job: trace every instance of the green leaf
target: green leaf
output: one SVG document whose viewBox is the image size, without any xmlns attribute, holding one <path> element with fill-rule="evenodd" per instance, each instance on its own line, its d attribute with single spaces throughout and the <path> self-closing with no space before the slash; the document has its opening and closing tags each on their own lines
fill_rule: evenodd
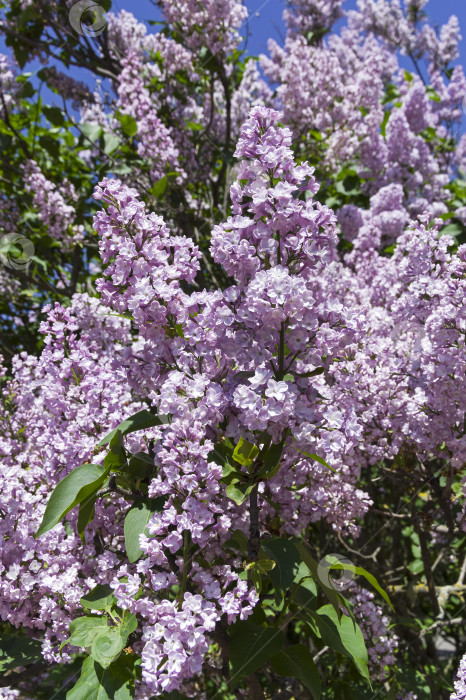
<svg viewBox="0 0 466 700">
<path fill-rule="evenodd" d="M 39 641 L 25 637 L 21 637 L 9 634 L 3 634 L 0 638 L 0 672 L 2 673 L 20 666 L 25 666 L 29 664 L 38 662 L 43 660 L 41 652 L 42 645 Z"/>
<path fill-rule="evenodd" d="M 261 479 L 268 480 L 277 474 L 280 468 L 281 459 L 286 437 L 279 443 L 270 445 L 263 457 L 264 467 L 260 469 L 259 475 Z"/>
<path fill-rule="evenodd" d="M 53 159 L 58 159 L 60 155 L 60 149 L 59 142 L 55 140 L 55 139 L 48 135 L 43 135 L 39 137 L 39 142 L 42 147 L 46 150 Z"/>
<path fill-rule="evenodd" d="M 112 589 L 109 584 L 98 584 L 95 588 L 80 599 L 81 604 L 84 608 L 94 610 L 109 610 L 115 601 Z"/>
<path fill-rule="evenodd" d="M 449 235 L 453 237 L 457 237 L 464 231 L 464 227 L 459 223 L 451 223 L 441 229 L 441 235 Z"/>
<path fill-rule="evenodd" d="M 76 684 L 66 695 L 66 700 L 131 700 L 134 696 L 134 685 L 132 667 L 134 660 L 124 657 L 115 662 L 105 669 L 96 662 L 89 656 L 83 662 L 80 678 Z"/>
<path fill-rule="evenodd" d="M 377 591 L 394 612 L 393 606 L 388 595 L 385 591 L 379 584 L 376 578 L 370 573 L 362 567 L 352 565 L 341 561 L 335 558 L 335 561 L 330 564 L 329 569 L 334 570 L 346 570 L 358 575 L 363 576 Z M 327 557 L 330 563 L 331 562 L 331 555 L 328 555 Z"/>
<path fill-rule="evenodd" d="M 143 553 L 139 545 L 139 537 L 145 530 L 151 516 L 156 512 L 160 512 L 165 502 L 165 497 L 154 499 L 150 504 L 143 502 L 137 504 L 127 512 L 124 523 L 124 528 L 125 546 L 128 559 L 132 563 L 138 560 Z"/>
<path fill-rule="evenodd" d="M 84 616 L 74 619 L 70 624 L 70 636 L 66 643 L 72 644 L 74 646 L 86 648 L 90 646 L 94 640 L 94 638 L 104 630 L 108 629 L 108 625 L 107 618 L 102 616 Z"/>
<path fill-rule="evenodd" d="M 121 652 L 125 646 L 126 640 L 120 633 L 119 629 L 115 627 L 110 627 L 96 635 L 91 646 L 91 655 L 95 661 L 100 664 L 104 668 L 108 668 L 110 665 Z"/>
<path fill-rule="evenodd" d="M 142 479 L 153 469 L 154 465 L 154 461 L 152 457 L 146 453 L 140 452 L 135 454 L 130 457 L 128 465 L 127 470 L 131 477 L 136 478 Z"/>
<path fill-rule="evenodd" d="M 18 91 L 18 96 L 25 99 L 32 97 L 35 93 L 35 90 L 31 82 L 27 81 L 22 84 Z"/>
<path fill-rule="evenodd" d="M 230 661 L 232 668 L 232 675 L 235 680 L 246 677 L 268 662 L 271 656 L 277 653 L 283 645 L 284 639 L 283 633 L 279 629 L 268 627 L 260 627 L 249 621 L 244 621 L 234 625 L 231 631 L 230 652 Z"/>
<path fill-rule="evenodd" d="M 86 464 L 78 467 L 68 474 L 55 488 L 47 504 L 45 512 L 40 526 L 34 537 L 37 538 L 51 529 L 71 510 L 78 504 L 83 502 L 98 490 L 104 482 L 108 474 L 108 469 L 104 469 L 101 465 L 91 464 Z"/>
<path fill-rule="evenodd" d="M 231 499 L 236 502 L 237 505 L 241 505 L 248 497 L 252 490 L 254 485 L 244 485 L 239 482 L 235 484 L 231 484 L 227 486 L 225 492 L 227 496 Z"/>
<path fill-rule="evenodd" d="M 300 378 L 308 378 L 320 375 L 324 373 L 325 369 L 324 367 L 317 367 L 317 368 L 311 371 L 304 373 L 303 373 L 296 375 Z"/>
<path fill-rule="evenodd" d="M 368 662 L 368 656 L 363 635 L 361 630 L 357 624 L 348 616 L 342 615 L 340 619 L 331 605 L 325 605 L 317 610 L 315 613 L 310 613 L 320 632 L 323 640 L 329 647 L 351 659 L 359 672 L 364 677 L 369 681 Z"/>
<path fill-rule="evenodd" d="M 235 446 L 232 457 L 234 461 L 246 467 L 251 466 L 255 458 L 259 453 L 260 451 L 258 447 L 246 440 L 240 437 L 238 444 Z"/>
<path fill-rule="evenodd" d="M 307 546 L 304 542 L 295 539 L 295 544 L 300 554 L 302 560 L 308 568 L 314 581 L 325 594 L 338 618 L 342 617 L 342 612 L 340 606 L 340 599 L 337 593 L 334 589 L 327 586 L 320 578 L 319 574 L 317 561 L 312 557 Z"/>
<path fill-rule="evenodd" d="M 119 137 L 114 134 L 110 133 L 103 133 L 103 150 L 106 155 L 110 155 L 120 146 L 121 142 Z"/>
<path fill-rule="evenodd" d="M 154 195 L 157 199 L 158 198 L 162 197 L 166 190 L 168 183 L 168 176 L 164 176 L 156 182 L 149 190 L 150 194 Z"/>
<path fill-rule="evenodd" d="M 305 451 L 298 449 L 298 452 L 309 458 L 310 458 L 318 462 L 330 470 L 338 474 L 337 470 L 332 467 L 322 458 L 316 454 L 314 453 L 309 453 Z"/>
<path fill-rule="evenodd" d="M 103 461 L 106 468 L 113 469 L 117 469 L 123 467 L 126 463 L 126 453 L 123 444 L 123 439 L 121 431 L 117 429 L 115 433 L 112 437 L 109 443 L 110 450 Z"/>
<path fill-rule="evenodd" d="M 274 569 L 269 571 L 268 575 L 274 586 L 279 588 L 285 591 L 289 589 L 293 582 L 300 565 L 301 559 L 300 555 L 294 543 L 284 538 L 272 538 L 267 540 L 262 544 L 262 548 L 276 563 Z"/>
<path fill-rule="evenodd" d="M 81 540 L 85 543 L 84 533 L 85 529 L 89 523 L 93 520 L 95 513 L 95 505 L 97 498 L 97 494 L 93 494 L 95 495 L 90 496 L 83 502 L 79 506 L 78 518 L 77 523 L 77 528 L 78 534 Z"/>
<path fill-rule="evenodd" d="M 296 678 L 304 684 L 311 692 L 314 700 L 320 700 L 321 694 L 321 683 L 318 671 L 311 654 L 305 646 L 301 644 L 297 644 L 285 648 L 271 658 L 271 662 L 272 666 L 277 673 L 282 676 L 290 676 Z"/>
<path fill-rule="evenodd" d="M 117 112 L 116 116 L 122 127 L 122 129 L 126 136 L 131 137 L 135 136 L 137 132 L 137 123 L 133 116 L 122 114 Z"/>
<path fill-rule="evenodd" d="M 103 133 L 102 127 L 96 124 L 81 124 L 79 128 L 86 138 L 87 139 L 93 142 L 95 142 L 100 138 Z"/>
<path fill-rule="evenodd" d="M 138 621 L 136 615 L 128 612 L 120 624 L 119 628 L 121 636 L 125 639 L 125 643 L 130 634 L 131 634 L 136 630 L 138 625 Z"/>
<path fill-rule="evenodd" d="M 109 433 L 99 442 L 98 447 L 104 446 L 110 442 L 117 431 L 119 430 L 123 436 L 136 431 L 146 429 L 151 427 L 163 425 L 169 422 L 168 416 L 158 415 L 153 414 L 144 409 L 125 420 Z"/>
<path fill-rule="evenodd" d="M 62 111 L 58 107 L 54 107 L 44 106 L 43 112 L 48 120 L 55 126 L 62 126 L 65 121 Z"/>
</svg>

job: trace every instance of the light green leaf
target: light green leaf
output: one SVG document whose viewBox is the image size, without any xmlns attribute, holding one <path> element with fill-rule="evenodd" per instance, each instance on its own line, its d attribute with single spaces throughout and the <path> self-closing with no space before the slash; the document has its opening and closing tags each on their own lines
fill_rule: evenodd
<svg viewBox="0 0 466 700">
<path fill-rule="evenodd" d="M 237 505 L 241 505 L 248 497 L 253 488 L 253 485 L 246 486 L 238 482 L 239 483 L 233 484 L 229 484 L 226 488 L 225 492 L 228 497 L 235 501 Z"/>
<path fill-rule="evenodd" d="M 145 530 L 151 516 L 156 512 L 161 512 L 166 499 L 162 497 L 149 502 L 151 504 L 140 502 L 127 512 L 124 523 L 124 528 L 125 546 L 128 559 L 132 563 L 138 560 L 143 553 L 139 545 L 139 537 Z"/>
<path fill-rule="evenodd" d="M 84 135 L 88 139 L 93 142 L 97 141 L 100 137 L 102 135 L 103 131 L 102 127 L 96 124 L 81 124 L 79 128 Z"/>
<path fill-rule="evenodd" d="M 80 678 L 76 684 L 66 695 L 66 700 L 131 700 L 134 696 L 134 688 L 133 673 L 131 667 L 134 661 L 126 657 L 120 658 L 106 669 L 95 662 L 90 655 L 83 662 Z"/>
<path fill-rule="evenodd" d="M 121 142 L 118 136 L 114 134 L 110 133 L 104 133 L 103 138 L 103 150 L 106 155 L 110 155 L 120 146 Z"/>
<path fill-rule="evenodd" d="M 104 668 L 108 668 L 110 665 L 121 652 L 125 646 L 126 640 L 120 633 L 120 630 L 116 627 L 109 627 L 106 631 L 102 630 L 95 636 L 91 646 L 91 655 L 95 661 L 100 664 Z"/>
<path fill-rule="evenodd" d="M 107 618 L 103 616 L 85 616 L 74 619 L 70 624 L 70 636 L 66 643 L 72 644 L 74 646 L 85 648 L 91 646 L 94 638 L 104 630 L 108 629 L 108 625 Z"/>
<path fill-rule="evenodd" d="M 334 570 L 345 570 L 350 571 L 355 574 L 363 576 L 377 591 L 394 612 L 393 606 L 388 595 L 385 591 L 379 584 L 376 578 L 370 573 L 362 567 L 356 566 L 340 561 L 335 558 L 335 561 L 330 564 L 329 569 Z M 331 554 L 328 557 L 329 562 L 331 562 Z"/>
<path fill-rule="evenodd" d="M 137 123 L 133 116 L 117 113 L 116 116 L 122 127 L 122 129 L 126 136 L 133 137 L 137 132 Z"/>
<path fill-rule="evenodd" d="M 136 630 L 138 625 L 138 621 L 136 615 L 130 613 L 126 613 L 126 615 L 119 626 L 120 634 L 124 639 L 126 643 L 128 637 Z"/>
<path fill-rule="evenodd" d="M 340 619 L 331 605 L 325 605 L 314 612 L 309 613 L 316 624 L 324 641 L 329 647 L 338 652 L 343 654 L 352 660 L 360 674 L 368 680 L 370 680 L 368 669 L 368 656 L 363 635 L 361 629 L 349 616 L 342 615 Z"/>
<path fill-rule="evenodd" d="M 237 445 L 236 445 L 232 456 L 233 460 L 242 465 L 247 467 L 252 465 L 253 461 L 260 451 L 258 447 L 246 440 L 245 441 L 241 436 Z"/>
</svg>

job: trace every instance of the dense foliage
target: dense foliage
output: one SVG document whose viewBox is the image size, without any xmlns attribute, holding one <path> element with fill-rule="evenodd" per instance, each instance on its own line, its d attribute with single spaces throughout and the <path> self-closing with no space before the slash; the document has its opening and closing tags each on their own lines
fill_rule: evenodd
<svg viewBox="0 0 466 700">
<path fill-rule="evenodd" d="M 149 32 L 130 12 L 85 0 L 0 0 L 0 26 L 9 54 L 0 57 L 0 353 L 0 532 L 0 698 L 79 700 L 182 698 L 459 700 L 466 698 L 466 469 L 466 137 L 460 134 L 466 79 L 458 59 L 459 26 L 455 17 L 438 30 L 429 24 L 421 0 L 358 0 L 358 10 L 345 11 L 343 0 L 296 0 L 285 7 L 285 43 L 269 42 L 269 54 L 253 60 L 240 48 L 248 13 L 239 0 L 158 0 L 164 19 Z"/>
</svg>

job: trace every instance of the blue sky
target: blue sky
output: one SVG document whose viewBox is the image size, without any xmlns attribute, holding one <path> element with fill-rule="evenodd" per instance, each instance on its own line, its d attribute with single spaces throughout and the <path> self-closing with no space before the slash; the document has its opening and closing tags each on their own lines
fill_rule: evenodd
<svg viewBox="0 0 466 700">
<path fill-rule="evenodd" d="M 284 29 L 282 19 L 282 13 L 285 6 L 285 0 L 245 0 L 249 11 L 248 30 L 249 34 L 248 41 L 248 53 L 255 55 L 266 52 L 268 38 L 272 37 L 278 40 L 283 37 Z M 452 14 L 456 14 L 460 22 L 464 37 L 461 46 L 461 62 L 466 66 L 466 0 L 429 0 L 426 10 L 433 23 L 439 25 L 444 24 Z M 161 18 L 159 12 L 149 0 L 113 0 L 113 9 L 126 9 L 132 12 L 141 20 Z M 345 9 L 350 9 L 356 6 L 356 0 L 346 0 Z M 246 32 L 245 26 L 242 33 Z"/>
</svg>

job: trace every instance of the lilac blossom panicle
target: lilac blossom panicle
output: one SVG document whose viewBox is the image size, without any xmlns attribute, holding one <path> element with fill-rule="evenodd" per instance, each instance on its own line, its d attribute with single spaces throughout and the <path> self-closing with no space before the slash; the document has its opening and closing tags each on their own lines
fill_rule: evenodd
<svg viewBox="0 0 466 700">
<path fill-rule="evenodd" d="M 457 677 L 454 683 L 454 692 L 450 696 L 450 700 L 464 700 L 466 697 L 466 653 L 461 660 L 457 673 Z"/>
</svg>

